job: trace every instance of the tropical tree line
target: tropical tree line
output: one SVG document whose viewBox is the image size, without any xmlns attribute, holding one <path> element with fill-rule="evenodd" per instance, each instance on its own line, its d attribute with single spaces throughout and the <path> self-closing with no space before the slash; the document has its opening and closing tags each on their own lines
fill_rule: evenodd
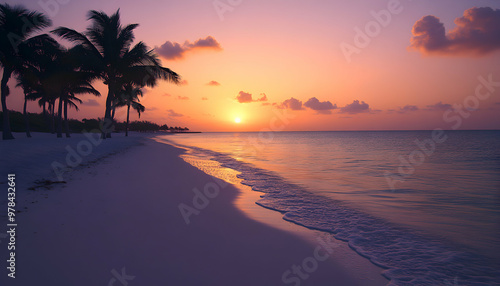
<svg viewBox="0 0 500 286">
<path fill-rule="evenodd" d="M 24 93 L 24 106 L 25 128 L 27 136 L 31 138 L 27 106 L 27 101 L 37 101 L 47 119 L 47 123 L 52 133 L 57 133 L 57 137 L 62 137 L 63 125 L 66 132 L 66 137 L 70 136 L 67 116 L 69 107 L 78 110 L 78 104 L 83 102 L 77 97 L 82 94 L 102 95 L 92 86 L 96 80 L 100 80 L 108 87 L 104 116 L 100 126 L 114 124 L 114 118 L 117 107 L 127 107 L 127 117 L 125 131 L 128 136 L 129 114 L 131 108 L 140 114 L 146 110 L 138 98 L 142 96 L 141 87 L 155 87 L 161 79 L 178 84 L 181 76 L 171 70 L 162 66 L 155 52 L 141 41 L 133 45 L 135 39 L 134 32 L 138 24 L 121 25 L 119 10 L 111 16 L 96 10 L 88 11 L 88 20 L 90 24 L 83 33 L 66 27 L 59 27 L 45 34 L 33 35 L 52 25 L 51 20 L 42 13 L 28 10 L 22 6 L 12 6 L 8 4 L 0 4 L 0 65 L 3 70 L 0 84 L 2 112 L 2 136 L 4 140 L 13 139 L 6 100 L 10 92 L 8 83 L 13 77 L 16 81 L 16 87 L 22 88 Z M 67 48 L 60 44 L 53 36 L 72 42 L 72 47 Z M 111 138 L 111 128 L 101 128 L 103 138 Z"/>
<path fill-rule="evenodd" d="M 10 111 L 10 123 L 13 132 L 26 132 L 26 120 L 24 119 L 28 118 L 31 131 L 40 132 L 51 132 L 49 123 L 47 125 L 47 116 L 42 113 L 44 112 L 34 113 L 29 112 L 27 117 L 21 112 L 15 111 Z M 189 131 L 189 127 L 169 126 L 166 123 L 161 125 L 153 122 L 142 120 L 137 120 L 135 121 L 131 121 L 127 127 L 127 122 L 116 122 L 114 126 L 114 132 L 126 132 L 126 130 L 132 131 L 147 132 L 167 131 L 168 132 L 185 132 Z M 85 118 L 81 120 L 73 119 L 67 119 L 67 125 L 71 131 L 79 133 L 84 132 L 99 132 L 100 122 L 101 119 L 87 119 Z M 0 110 L 0 126 L 2 123 L 2 113 Z"/>
</svg>

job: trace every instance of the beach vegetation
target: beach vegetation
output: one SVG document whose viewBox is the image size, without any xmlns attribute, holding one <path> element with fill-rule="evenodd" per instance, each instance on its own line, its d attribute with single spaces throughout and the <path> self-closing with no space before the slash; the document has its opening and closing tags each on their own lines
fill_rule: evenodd
<svg viewBox="0 0 500 286">
<path fill-rule="evenodd" d="M 8 83 L 13 74 L 19 74 L 26 63 L 26 58 L 33 54 L 33 52 L 40 51 L 40 47 L 39 43 L 45 41 L 48 36 L 45 34 L 33 36 L 34 33 L 48 27 L 52 24 L 51 20 L 42 13 L 35 11 L 31 11 L 21 6 L 12 6 L 8 4 L 0 4 L 0 65 L 3 70 L 0 85 L 1 94 L 2 116 L 2 136 L 3 140 L 15 139 L 11 132 L 9 117 L 9 112 L 6 101 L 7 97 L 10 93 Z"/>
</svg>

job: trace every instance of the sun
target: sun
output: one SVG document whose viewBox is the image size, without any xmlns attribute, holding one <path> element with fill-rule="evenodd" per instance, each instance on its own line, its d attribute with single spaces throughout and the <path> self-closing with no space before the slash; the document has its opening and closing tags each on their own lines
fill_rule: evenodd
<svg viewBox="0 0 500 286">
<path fill-rule="evenodd" d="M 239 124 L 240 122 L 241 124 L 241 118 L 237 117 L 234 119 L 234 122 Z"/>
</svg>

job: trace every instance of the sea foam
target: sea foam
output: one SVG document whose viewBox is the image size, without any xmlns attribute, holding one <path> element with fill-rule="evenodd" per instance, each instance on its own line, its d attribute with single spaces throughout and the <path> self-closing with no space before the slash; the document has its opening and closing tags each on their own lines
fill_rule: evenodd
<svg viewBox="0 0 500 286">
<path fill-rule="evenodd" d="M 218 162 L 222 168 L 229 168 L 239 172 L 238 178 L 243 179 L 241 183 L 250 186 L 254 191 L 263 192 L 262 198 L 256 202 L 260 206 L 283 213 L 283 219 L 308 228 L 332 233 L 336 238 L 347 242 L 352 249 L 375 264 L 385 269 L 382 274 L 390 280 L 390 285 L 500 285 L 500 267 L 493 259 L 479 255 L 462 246 L 453 243 L 444 239 L 398 225 L 349 207 L 341 201 L 314 194 L 304 187 L 293 184 L 273 172 L 258 168 L 249 163 L 237 160 L 226 154 L 197 147 L 183 146 L 190 151 L 191 155 L 198 156 Z"/>
</svg>

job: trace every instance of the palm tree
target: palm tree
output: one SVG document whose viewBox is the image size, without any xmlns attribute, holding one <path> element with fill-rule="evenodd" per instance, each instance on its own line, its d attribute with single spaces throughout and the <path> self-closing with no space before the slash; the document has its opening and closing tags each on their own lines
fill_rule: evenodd
<svg viewBox="0 0 500 286">
<path fill-rule="evenodd" d="M 100 94 L 91 84 L 96 77 L 95 73 L 91 72 L 85 71 L 86 66 L 84 63 L 85 58 L 82 54 L 83 51 L 80 46 L 76 46 L 60 54 L 58 58 L 54 61 L 55 65 L 52 71 L 54 76 L 58 80 L 54 84 L 59 98 L 58 111 L 58 118 L 57 137 L 62 138 L 63 116 L 63 110 L 64 112 L 65 120 L 67 123 L 67 105 L 69 104 L 76 107 L 74 101 L 81 102 L 81 100 L 76 97 L 75 94 L 82 94 L 89 93 L 100 97 Z M 70 137 L 67 129 L 66 137 Z"/>
<path fill-rule="evenodd" d="M 129 117 L 130 107 L 137 111 L 140 119 L 141 112 L 145 112 L 145 108 L 139 101 L 139 96 L 143 95 L 141 88 L 135 87 L 131 84 L 125 84 L 120 95 L 116 100 L 116 103 L 114 104 L 114 108 L 123 106 L 127 106 L 127 115 L 125 132 L 125 136 L 128 136 L 129 122 Z"/>
<path fill-rule="evenodd" d="M 11 6 L 8 4 L 0 4 L 0 64 L 4 70 L 0 84 L 1 92 L 1 100 L 3 115 L 3 140 L 14 139 L 10 127 L 9 114 L 6 103 L 6 97 L 10 94 L 7 84 L 12 74 L 17 72 L 23 63 L 23 54 L 28 51 L 32 50 L 31 46 L 32 42 L 40 40 L 44 35 L 31 38 L 28 37 L 35 32 L 47 27 L 51 25 L 51 20 L 41 13 L 28 10 L 21 6 Z"/>
<path fill-rule="evenodd" d="M 57 118 L 57 137 L 62 138 L 63 116 L 63 110 L 65 115 L 65 120 L 67 123 L 67 111 L 68 105 L 77 107 L 75 102 L 81 102 L 74 94 L 88 93 L 100 96 L 99 92 L 92 87 L 91 82 L 96 78 L 95 73 L 86 71 L 85 72 L 86 64 L 84 64 L 85 57 L 82 53 L 81 47 L 74 47 L 68 50 L 63 47 L 58 43 L 52 40 L 45 43 L 39 43 L 43 46 L 40 52 L 25 59 L 26 63 L 18 74 L 18 81 L 20 86 L 24 89 L 27 99 L 39 99 L 39 105 L 43 106 L 45 111 L 45 104 L 48 103 L 51 116 L 51 121 L 50 128 L 52 133 L 55 133 L 55 104 L 57 99 L 59 99 Z M 67 138 L 69 134 L 67 129 Z"/>
<path fill-rule="evenodd" d="M 78 106 L 75 102 L 75 101 L 81 104 L 82 102 L 81 100 L 74 95 L 74 93 L 70 93 L 70 95 L 65 98 L 64 103 L 64 119 L 65 125 L 66 137 L 68 138 L 70 137 L 70 133 L 68 117 L 67 114 L 68 106 L 70 107 L 74 107 L 77 112 L 79 110 Z"/>
<path fill-rule="evenodd" d="M 57 98 L 58 97 L 54 96 L 48 95 L 48 104 L 49 112 L 50 130 L 51 134 L 55 134 L 56 133 L 55 124 L 55 115 L 56 117 L 55 108 L 55 102 Z"/>
<path fill-rule="evenodd" d="M 46 122 L 47 130 L 49 130 L 53 135 L 55 132 L 55 128 L 53 124 L 52 117 L 52 108 L 53 104 L 51 99 L 43 94 L 39 93 L 38 93 L 30 95 L 30 96 L 34 101 L 38 100 L 38 106 L 42 108 L 42 115 Z"/>
<path fill-rule="evenodd" d="M 29 41 L 29 45 L 30 49 L 27 49 L 20 60 L 20 64 L 16 69 L 17 87 L 21 87 L 24 92 L 24 103 L 23 112 L 25 119 L 25 124 L 26 134 L 29 139 L 31 137 L 29 125 L 29 120 L 27 110 L 27 104 L 28 100 L 35 100 L 39 99 L 39 104 L 43 106 L 44 116 L 45 114 L 45 104 L 47 100 L 43 95 L 41 81 L 44 76 L 44 67 L 47 63 L 52 62 L 54 53 L 59 47 L 58 43 L 48 35 L 44 35 L 43 37 L 38 37 Z"/>
<path fill-rule="evenodd" d="M 91 63 L 95 72 L 104 82 L 108 87 L 104 120 L 109 122 L 111 121 L 112 103 L 121 88 L 120 82 L 127 82 L 131 81 L 138 86 L 142 86 L 146 85 L 152 87 L 156 85 L 159 79 L 167 80 L 174 83 L 178 83 L 180 78 L 178 74 L 167 68 L 161 66 L 160 62 L 156 54 L 142 42 L 140 42 L 133 46 L 134 36 L 133 31 L 139 24 L 130 24 L 124 27 L 121 24 L 120 19 L 119 10 L 110 16 L 101 11 L 91 10 L 88 15 L 88 18 L 92 23 L 83 34 L 70 28 L 60 27 L 54 30 L 53 33 L 67 40 L 77 43 L 86 49 L 87 53 L 87 62 Z M 126 71 L 133 71 L 133 75 L 126 81 L 122 79 Z M 103 138 L 110 137 L 109 130 L 103 130 Z"/>
<path fill-rule="evenodd" d="M 92 94 L 96 96 L 100 96 L 100 94 L 91 84 L 93 75 L 81 71 L 75 73 L 75 81 L 69 81 L 68 87 L 68 93 L 59 99 L 63 99 L 64 111 L 64 120 L 65 124 L 66 136 L 68 139 L 70 136 L 69 123 L 67 113 L 68 107 L 74 107 L 77 111 L 79 110 L 78 106 L 75 102 L 82 104 L 82 99 L 77 98 L 75 94 Z"/>
<path fill-rule="evenodd" d="M 18 83 L 15 87 L 22 87 L 24 92 L 24 96 L 23 115 L 25 119 L 25 129 L 26 135 L 29 139 L 30 138 L 32 137 L 30 132 L 29 119 L 27 111 L 27 104 L 28 100 L 36 100 L 36 97 L 33 96 L 34 92 L 33 87 L 36 80 L 33 75 L 29 70 L 25 70 L 24 72 L 19 74 L 17 78 Z"/>
</svg>

